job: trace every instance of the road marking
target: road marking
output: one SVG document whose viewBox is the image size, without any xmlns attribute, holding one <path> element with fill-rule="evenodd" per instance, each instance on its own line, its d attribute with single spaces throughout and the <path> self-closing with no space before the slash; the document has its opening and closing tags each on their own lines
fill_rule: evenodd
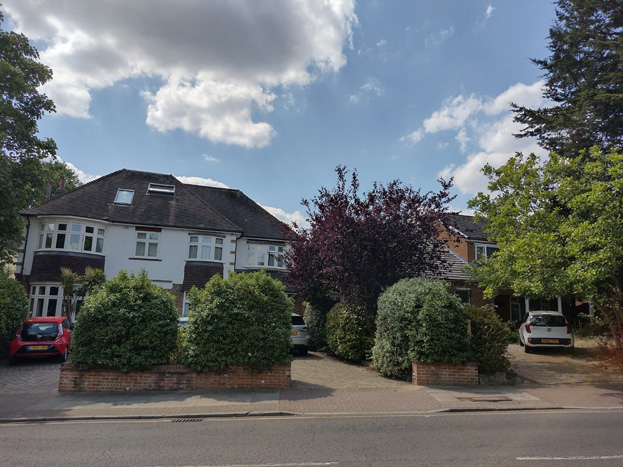
<svg viewBox="0 0 623 467">
<path fill-rule="evenodd" d="M 321 462 L 319 463 L 291 463 L 269 464 L 239 464 L 231 465 L 233 464 L 221 465 L 213 465 L 191 466 L 183 466 L 186 467 L 296 467 L 319 466 L 338 465 L 338 462 Z M 154 467 L 160 467 L 159 465 Z"/>
<path fill-rule="evenodd" d="M 623 455 L 616 455 L 612 456 L 581 456 L 559 457 L 516 457 L 516 460 L 523 461 L 533 461 L 544 460 L 549 461 L 558 460 L 562 461 L 571 460 L 604 460 L 619 459 L 623 459 Z"/>
</svg>

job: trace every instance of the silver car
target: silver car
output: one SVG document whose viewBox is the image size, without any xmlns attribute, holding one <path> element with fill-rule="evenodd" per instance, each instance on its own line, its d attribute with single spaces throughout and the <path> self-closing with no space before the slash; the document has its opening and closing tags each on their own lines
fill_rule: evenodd
<svg viewBox="0 0 623 467">
<path fill-rule="evenodd" d="M 524 347 L 526 353 L 530 353 L 534 348 L 555 347 L 561 347 L 570 349 L 574 349 L 574 341 L 571 326 L 562 313 L 553 311 L 529 311 L 520 326 L 519 331 L 520 345 Z"/>
<path fill-rule="evenodd" d="M 291 336 L 293 345 L 293 349 L 298 351 L 300 355 L 305 355 L 308 353 L 310 344 L 310 336 L 309 329 L 303 318 L 299 314 L 291 313 L 292 323 L 292 327 Z"/>
</svg>

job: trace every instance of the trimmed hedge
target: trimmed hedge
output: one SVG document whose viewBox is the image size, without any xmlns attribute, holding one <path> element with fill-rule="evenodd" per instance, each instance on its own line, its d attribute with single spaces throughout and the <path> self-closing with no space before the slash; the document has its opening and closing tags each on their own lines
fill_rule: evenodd
<svg viewBox="0 0 623 467">
<path fill-rule="evenodd" d="M 176 346 L 178 315 L 172 295 L 161 287 L 153 284 L 143 269 L 137 277 L 122 270 L 116 277 L 105 283 L 98 292 L 86 298 L 78 317 L 72 338 L 71 362 L 77 365 L 89 366 L 93 365 L 110 366 L 122 371 L 141 370 L 160 364 L 167 364 Z"/>
<path fill-rule="evenodd" d="M 328 346 L 326 332 L 326 326 L 328 310 L 319 309 L 309 304 L 306 308 L 304 314 L 304 319 L 309 329 L 310 335 L 310 346 L 319 350 L 323 350 Z"/>
<path fill-rule="evenodd" d="M 471 321 L 471 336 L 470 341 L 471 349 L 475 356 L 478 362 L 480 374 L 491 374 L 506 371 L 510 368 L 510 362 L 508 358 L 507 351 L 510 340 L 511 332 L 509 328 L 493 310 L 468 305 L 465 308 Z"/>
<path fill-rule="evenodd" d="M 471 357 L 468 347 L 467 326 L 467 315 L 459 300 L 451 290 L 450 285 L 441 281 L 417 277 L 401 280 L 386 290 L 379 298 L 376 322 L 376 340 L 372 351 L 373 361 L 378 371 L 385 376 L 404 379 L 409 379 L 411 372 L 411 361 L 418 361 L 429 363 L 466 363 Z"/>
<path fill-rule="evenodd" d="M 10 344 L 10 342 L 22 323 L 26 318 L 28 310 L 28 300 L 26 290 L 18 281 L 11 277 L 8 269 L 0 269 L 0 356 L 4 353 L 6 345 Z"/>
<path fill-rule="evenodd" d="M 363 310 L 359 308 L 341 303 L 337 303 L 329 312 L 327 316 L 326 329 L 326 333 L 329 350 L 338 358 L 349 361 L 360 361 L 369 358 L 370 352 L 375 340 L 370 335 L 370 323 L 368 319 L 363 316 Z"/>
<path fill-rule="evenodd" d="M 198 371 L 224 371 L 236 366 L 258 371 L 291 361 L 292 342 L 291 337 L 291 314 L 294 303 L 285 295 L 283 284 L 267 275 L 264 271 L 250 273 L 231 273 L 227 279 L 215 276 L 207 283 L 204 289 L 193 288 L 190 294 L 190 313 L 183 352 L 186 365 Z"/>
</svg>

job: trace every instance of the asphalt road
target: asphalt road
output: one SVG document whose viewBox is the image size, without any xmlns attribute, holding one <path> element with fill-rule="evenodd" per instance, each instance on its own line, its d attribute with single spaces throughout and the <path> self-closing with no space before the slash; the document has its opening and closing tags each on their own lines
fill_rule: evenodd
<svg viewBox="0 0 623 467">
<path fill-rule="evenodd" d="M 211 418 L 207 419 L 112 422 L 98 421 L 0 425 L 0 466 L 224 466 L 231 467 L 374 466 L 553 466 L 623 466 L 623 412 L 557 411 L 540 412 L 492 412 L 411 416 L 252 418 Z"/>
</svg>

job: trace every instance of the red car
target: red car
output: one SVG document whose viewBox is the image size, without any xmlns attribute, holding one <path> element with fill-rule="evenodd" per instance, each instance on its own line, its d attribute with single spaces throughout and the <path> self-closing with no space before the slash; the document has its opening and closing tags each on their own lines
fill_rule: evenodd
<svg viewBox="0 0 623 467">
<path fill-rule="evenodd" d="M 39 357 L 57 357 L 61 362 L 65 362 L 71 349 L 71 338 L 72 330 L 66 317 L 34 317 L 28 319 L 24 322 L 11 342 L 9 364 L 14 365 L 20 358 Z"/>
</svg>

